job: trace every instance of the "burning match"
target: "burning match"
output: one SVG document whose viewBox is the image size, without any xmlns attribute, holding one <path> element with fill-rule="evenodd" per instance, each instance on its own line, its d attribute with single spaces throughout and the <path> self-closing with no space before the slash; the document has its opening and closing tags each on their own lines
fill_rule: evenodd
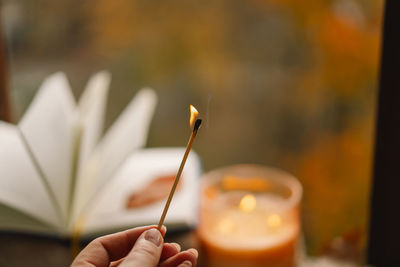
<svg viewBox="0 0 400 267">
<path fill-rule="evenodd" d="M 178 171 L 175 178 L 174 183 L 172 187 L 170 192 L 158 225 L 157 229 L 160 230 L 163 224 L 169 207 L 177 186 L 179 182 L 183 169 L 190 151 L 195 138 L 202 122 L 202 119 L 196 119 L 195 123 L 194 120 L 199 115 L 198 111 L 193 107 L 195 106 L 190 105 L 190 110 L 191 114 L 190 119 L 190 126 L 192 126 L 194 121 L 194 124 L 194 125 L 192 133 L 189 140 L 182 160 Z"/>
</svg>

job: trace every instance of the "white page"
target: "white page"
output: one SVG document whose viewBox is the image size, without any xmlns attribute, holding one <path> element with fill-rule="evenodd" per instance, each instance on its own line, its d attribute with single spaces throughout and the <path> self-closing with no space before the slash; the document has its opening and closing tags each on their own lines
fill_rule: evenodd
<svg viewBox="0 0 400 267">
<path fill-rule="evenodd" d="M 110 177 L 133 150 L 143 147 L 146 144 L 148 132 L 155 108 L 157 100 L 157 96 L 153 90 L 147 88 L 139 91 L 133 100 L 129 104 L 108 131 L 100 143 L 98 152 L 101 158 L 102 165 L 99 177 L 96 180 L 96 184 L 101 185 Z"/>
<path fill-rule="evenodd" d="M 103 189 L 97 196 L 90 209 L 85 226 L 85 234 L 107 231 L 140 225 L 157 224 L 163 211 L 166 199 L 140 208 L 130 209 L 125 208 L 127 200 L 132 193 L 141 189 L 147 185 L 153 180 L 158 177 L 168 175 L 176 175 L 180 163 L 185 152 L 185 148 L 153 148 L 149 149 L 140 150 L 132 154 L 124 163 L 116 175 Z M 166 217 L 165 224 L 170 226 L 179 225 L 193 226 L 197 222 L 198 200 L 198 189 L 199 177 L 201 173 L 201 166 L 199 158 L 194 151 L 191 151 L 188 158 L 183 172 L 181 177 L 182 187 L 176 191 Z"/>
<path fill-rule="evenodd" d="M 102 71 L 92 76 L 89 81 L 79 101 L 79 111 L 80 116 L 79 121 L 82 133 L 80 144 L 79 159 L 77 174 L 79 177 L 80 169 L 84 166 L 90 155 L 93 151 L 101 136 L 103 128 L 105 113 L 106 102 L 108 94 L 111 77 L 110 73 L 106 71 Z"/>
<path fill-rule="evenodd" d="M 145 145 L 150 124 L 156 104 L 157 98 L 155 92 L 150 89 L 142 89 L 137 94 L 133 100 L 132 100 L 109 130 L 96 148 L 93 154 L 78 177 L 74 200 L 73 213 L 70 223 L 72 223 L 94 195 L 101 187 L 114 173 L 121 164 L 133 150 L 137 149 Z"/>
<path fill-rule="evenodd" d="M 60 235 L 59 229 L 55 229 L 53 225 L 47 224 L 23 212 L 0 203 L 0 212 L 1 216 L 0 225 L 0 229 L 6 231 L 19 231 L 35 233 L 39 233 L 49 235 Z"/>
<path fill-rule="evenodd" d="M 76 107 L 66 76 L 62 73 L 56 73 L 47 78 L 43 83 L 19 124 L 19 126 L 28 144 L 39 163 L 57 200 L 59 206 L 64 217 L 67 211 L 71 176 L 72 152 L 74 139 L 75 129 L 74 130 L 76 116 L 75 111 Z"/>
<path fill-rule="evenodd" d="M 7 206 L 17 209 L 38 219 L 60 228 L 61 223 L 60 218 L 46 189 L 20 137 L 17 127 L 13 125 L 0 121 L 0 202 Z"/>
</svg>

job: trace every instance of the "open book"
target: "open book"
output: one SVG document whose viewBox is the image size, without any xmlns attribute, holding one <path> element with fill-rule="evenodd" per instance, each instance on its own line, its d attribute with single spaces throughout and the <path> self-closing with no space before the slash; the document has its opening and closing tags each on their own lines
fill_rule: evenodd
<svg viewBox="0 0 400 267">
<path fill-rule="evenodd" d="M 110 80 L 110 73 L 103 71 L 92 76 L 77 105 L 70 90 L 66 76 L 62 73 L 53 74 L 45 80 L 20 122 L 16 125 L 0 121 L 0 230 L 22 231 L 64 236 L 69 236 L 78 228 L 83 236 L 89 236 L 143 224 L 157 224 L 167 197 L 163 192 L 170 189 L 169 177 L 175 175 L 184 152 L 184 148 L 161 148 L 143 149 L 151 119 L 156 105 L 156 95 L 152 89 L 141 89 L 102 138 L 103 119 Z M 182 183 L 175 195 L 165 223 L 171 227 L 191 226 L 197 222 L 197 179 L 200 174 L 200 161 L 193 151 L 187 161 L 182 177 Z M 163 190 L 154 197 L 149 197 L 157 188 Z"/>
</svg>

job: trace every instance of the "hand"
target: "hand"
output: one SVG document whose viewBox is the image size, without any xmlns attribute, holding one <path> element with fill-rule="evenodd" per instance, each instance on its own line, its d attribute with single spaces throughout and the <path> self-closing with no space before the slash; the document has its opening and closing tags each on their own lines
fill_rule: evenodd
<svg viewBox="0 0 400 267">
<path fill-rule="evenodd" d="M 128 267 L 185 267 L 195 266 L 196 264 L 198 253 L 196 249 L 190 249 L 186 251 L 182 251 L 178 243 L 164 243 L 163 238 L 167 229 L 163 226 L 161 231 L 157 231 L 156 226 L 145 226 L 136 228 L 113 234 L 100 237 L 89 243 L 87 247 L 82 250 L 72 263 L 71 267 L 91 266 L 100 267 L 107 267 L 111 266 Z"/>
</svg>

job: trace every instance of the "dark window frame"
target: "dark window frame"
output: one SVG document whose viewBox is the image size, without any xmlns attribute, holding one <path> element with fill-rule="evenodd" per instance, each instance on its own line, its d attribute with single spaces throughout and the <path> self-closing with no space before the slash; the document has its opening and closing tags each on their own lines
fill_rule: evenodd
<svg viewBox="0 0 400 267">
<path fill-rule="evenodd" d="M 373 177 L 371 192 L 371 207 L 368 247 L 367 262 L 374 266 L 400 266 L 400 153 L 400 13 L 400 1 L 396 0 L 387 0 L 385 3 L 380 74 L 378 98 L 378 109 L 377 111 Z"/>
</svg>

